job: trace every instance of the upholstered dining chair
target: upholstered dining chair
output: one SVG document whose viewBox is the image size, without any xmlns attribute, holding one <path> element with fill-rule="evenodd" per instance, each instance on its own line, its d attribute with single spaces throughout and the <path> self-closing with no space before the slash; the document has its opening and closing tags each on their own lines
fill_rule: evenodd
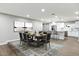
<svg viewBox="0 0 79 59">
<path fill-rule="evenodd" d="M 20 44 L 22 44 L 23 40 L 24 40 L 23 33 L 20 32 L 19 34 L 20 40 Z"/>
<path fill-rule="evenodd" d="M 50 45 L 50 44 L 51 33 L 48 33 L 47 35 L 47 39 L 46 43 L 49 43 L 49 47 Z"/>
<path fill-rule="evenodd" d="M 47 33 L 46 37 L 42 38 L 45 40 L 43 40 L 44 44 L 46 47 L 47 50 L 47 45 L 48 43 L 50 48 L 50 43 L 51 33 Z"/>
<path fill-rule="evenodd" d="M 27 39 L 27 34 L 25 33 L 23 33 L 23 37 L 24 37 L 23 41 L 26 42 L 27 42 L 28 38 Z"/>
<path fill-rule="evenodd" d="M 44 31 L 43 34 L 47 34 L 48 33 Z"/>
</svg>

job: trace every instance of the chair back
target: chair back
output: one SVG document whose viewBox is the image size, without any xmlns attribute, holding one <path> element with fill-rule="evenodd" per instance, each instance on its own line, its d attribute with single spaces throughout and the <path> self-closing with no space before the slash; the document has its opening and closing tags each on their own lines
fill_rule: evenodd
<svg viewBox="0 0 79 59">
<path fill-rule="evenodd" d="M 41 31 L 39 31 L 39 34 L 43 32 Z"/>
<path fill-rule="evenodd" d="M 19 33 L 20 40 L 23 41 L 24 37 L 23 39 L 23 33 Z"/>
<path fill-rule="evenodd" d="M 51 34 L 49 33 L 47 33 L 47 41 L 50 40 Z"/>
<path fill-rule="evenodd" d="M 27 33 L 28 33 L 28 31 L 24 32 Z"/>
<path fill-rule="evenodd" d="M 27 41 L 28 40 L 27 35 L 26 33 L 23 33 L 24 39 L 24 41 Z"/>
<path fill-rule="evenodd" d="M 27 38 L 29 42 L 32 38 L 33 40 L 33 37 L 29 34 L 27 34 Z"/>
<path fill-rule="evenodd" d="M 47 32 L 43 32 L 43 34 L 47 34 Z"/>
</svg>

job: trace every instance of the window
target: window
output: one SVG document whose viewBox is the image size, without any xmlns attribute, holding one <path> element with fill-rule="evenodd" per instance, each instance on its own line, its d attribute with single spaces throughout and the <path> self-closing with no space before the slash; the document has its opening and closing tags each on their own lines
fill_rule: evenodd
<svg viewBox="0 0 79 59">
<path fill-rule="evenodd" d="M 24 31 L 24 27 L 23 29 L 24 25 L 24 22 L 15 21 L 14 27 L 14 31 Z"/>
<path fill-rule="evenodd" d="M 32 23 L 25 23 L 25 27 L 32 27 Z"/>
<path fill-rule="evenodd" d="M 32 29 L 32 23 L 28 23 L 19 21 L 15 21 L 14 26 L 14 31 L 31 31 Z"/>
<path fill-rule="evenodd" d="M 24 22 L 21 22 L 15 21 L 15 27 L 24 27 Z"/>
<path fill-rule="evenodd" d="M 32 31 L 32 23 L 25 23 L 25 27 L 26 27 L 25 31 Z"/>
</svg>

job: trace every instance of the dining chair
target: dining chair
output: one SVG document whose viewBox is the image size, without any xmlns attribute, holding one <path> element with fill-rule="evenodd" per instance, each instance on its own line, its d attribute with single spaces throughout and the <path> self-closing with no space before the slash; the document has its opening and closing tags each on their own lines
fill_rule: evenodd
<svg viewBox="0 0 79 59">
<path fill-rule="evenodd" d="M 46 48 L 47 51 L 47 45 L 48 43 L 50 48 L 50 41 L 51 33 L 47 33 L 46 37 L 42 38 L 45 39 L 43 41 Z"/>
<path fill-rule="evenodd" d="M 47 34 L 48 33 L 44 31 L 43 34 Z"/>
<path fill-rule="evenodd" d="M 22 44 L 24 37 L 23 38 L 23 33 L 20 32 L 19 34 L 20 40 L 20 44 Z"/>
<path fill-rule="evenodd" d="M 23 33 L 23 37 L 24 37 L 23 41 L 26 42 L 27 42 L 28 38 L 27 37 L 27 33 Z"/>
<path fill-rule="evenodd" d="M 27 44 L 31 46 L 35 46 L 33 45 L 37 43 L 33 40 L 33 36 L 29 34 L 27 34 Z"/>
<path fill-rule="evenodd" d="M 46 43 L 49 43 L 49 47 L 50 45 L 50 44 L 51 33 L 48 33 L 47 35 L 47 39 Z"/>
<path fill-rule="evenodd" d="M 28 31 L 25 31 L 25 33 L 28 33 Z"/>
<path fill-rule="evenodd" d="M 41 31 L 39 31 L 39 34 L 43 32 Z"/>
<path fill-rule="evenodd" d="M 37 41 L 37 45 L 38 47 L 44 44 L 45 43 L 41 40 L 43 40 L 43 36 L 41 34 L 40 36 L 36 36 Z"/>
</svg>

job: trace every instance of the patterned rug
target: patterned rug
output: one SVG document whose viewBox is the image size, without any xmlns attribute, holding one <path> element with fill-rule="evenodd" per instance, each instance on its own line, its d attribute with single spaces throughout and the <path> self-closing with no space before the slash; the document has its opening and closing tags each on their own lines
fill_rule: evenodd
<svg viewBox="0 0 79 59">
<path fill-rule="evenodd" d="M 20 51 L 20 53 L 18 53 L 19 55 L 24 54 L 26 56 L 61 56 L 62 54 L 57 50 L 64 47 L 65 46 L 57 44 L 53 44 L 51 43 L 49 48 L 49 45 L 47 45 L 47 50 L 45 46 L 37 47 L 26 46 L 28 45 L 26 44 L 21 45 L 20 46 L 19 41 L 13 41 L 15 42 L 10 42 L 10 44 L 14 46 L 14 47 Z"/>
</svg>

